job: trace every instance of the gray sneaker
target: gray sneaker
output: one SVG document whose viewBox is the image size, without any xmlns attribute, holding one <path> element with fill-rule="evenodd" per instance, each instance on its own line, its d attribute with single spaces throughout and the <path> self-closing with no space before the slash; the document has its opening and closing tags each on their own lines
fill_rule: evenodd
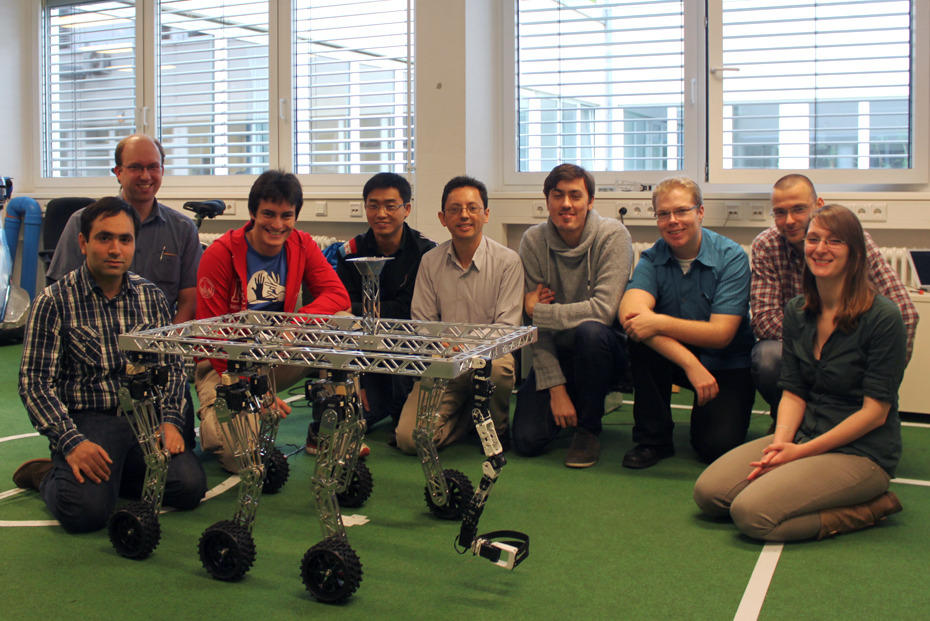
<svg viewBox="0 0 930 621">
<path fill-rule="evenodd" d="M 574 468 L 585 468 L 590 467 L 596 464 L 599 458 L 600 452 L 600 444 L 597 436 L 588 430 L 581 428 L 577 428 L 575 432 L 564 462 L 567 467 Z"/>
</svg>

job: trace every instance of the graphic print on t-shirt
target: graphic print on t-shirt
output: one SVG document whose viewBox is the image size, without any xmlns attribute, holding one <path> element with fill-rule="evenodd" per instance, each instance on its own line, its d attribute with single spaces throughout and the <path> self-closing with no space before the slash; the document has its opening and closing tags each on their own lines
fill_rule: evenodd
<svg viewBox="0 0 930 621">
<path fill-rule="evenodd" d="M 257 308 L 264 307 L 269 304 L 283 303 L 285 296 L 285 286 L 280 281 L 280 276 L 275 273 L 270 273 L 263 270 L 259 270 L 252 274 L 247 287 L 248 295 L 248 304 L 249 308 Z"/>
</svg>

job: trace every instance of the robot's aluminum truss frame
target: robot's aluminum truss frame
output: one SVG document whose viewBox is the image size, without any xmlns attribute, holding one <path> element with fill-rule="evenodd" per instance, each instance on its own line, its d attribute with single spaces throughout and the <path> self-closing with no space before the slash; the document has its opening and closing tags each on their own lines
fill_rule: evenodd
<svg viewBox="0 0 930 621">
<path fill-rule="evenodd" d="M 244 361 L 274 365 L 291 365 L 363 373 L 383 373 L 429 378 L 453 379 L 479 366 L 478 360 L 499 358 L 536 341 L 536 327 L 474 324 L 458 324 L 410 320 L 378 319 L 378 333 L 370 334 L 363 329 L 364 318 L 351 316 L 306 315 L 275 312 L 243 311 L 238 313 L 119 335 L 119 347 L 123 350 Z"/>
</svg>

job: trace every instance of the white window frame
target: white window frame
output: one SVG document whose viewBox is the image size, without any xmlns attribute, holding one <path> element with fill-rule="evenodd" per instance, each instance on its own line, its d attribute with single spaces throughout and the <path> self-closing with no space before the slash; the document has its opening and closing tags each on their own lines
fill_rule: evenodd
<svg viewBox="0 0 930 621">
<path fill-rule="evenodd" d="M 802 169 L 798 171 L 815 178 L 817 185 L 852 186 L 895 186 L 927 183 L 930 179 L 930 128 L 925 111 L 930 109 L 930 45 L 922 34 L 930 31 L 930 3 L 917 0 L 912 3 L 912 92 L 911 98 L 912 167 L 906 170 L 896 169 Z M 706 180 L 711 183 L 728 184 L 771 184 L 774 180 L 791 171 L 784 169 L 723 169 L 723 135 L 722 74 L 709 69 L 722 67 L 722 44 L 721 0 L 708 0 L 708 70 L 706 74 L 708 109 L 711 113 L 708 118 L 707 165 Z"/>
<path fill-rule="evenodd" d="M 272 0 L 269 4 L 269 130 L 269 167 L 293 171 L 292 48 L 291 18 L 293 13 L 291 0 Z M 156 85 L 157 0 L 136 0 L 136 43 L 137 47 L 135 132 L 155 135 Z M 158 197 L 168 199 L 184 199 L 193 196 L 237 197 L 247 193 L 257 175 L 172 175 L 168 172 Z M 35 191 L 40 194 L 97 196 L 118 193 L 118 184 L 115 176 L 77 177 L 42 177 L 41 156 L 38 148 L 35 153 Z M 325 174 L 299 175 L 307 194 L 320 194 L 356 196 L 365 180 L 372 175 L 367 174 Z M 44 8 L 42 0 L 35 0 L 36 31 L 42 27 Z M 36 105 L 36 145 L 45 131 Z M 42 78 L 36 73 L 36 102 L 41 101 Z M 41 57 L 41 37 L 34 38 L 36 59 Z M 245 217 L 246 212 L 242 208 L 235 215 Z M 411 84 L 410 96 L 413 101 L 414 88 Z M 409 0 L 408 7 L 415 1 Z"/>
<path fill-rule="evenodd" d="M 783 169 L 723 169 L 722 82 L 708 69 L 721 66 L 722 47 L 721 0 L 707 0 L 707 18 L 705 23 L 705 1 L 684 0 L 684 48 L 685 102 L 683 118 L 684 161 L 681 171 L 593 171 L 599 188 L 619 187 L 624 180 L 651 185 L 665 177 L 681 174 L 723 190 L 729 187 L 770 186 L 773 180 L 789 172 Z M 917 1 L 913 3 L 913 61 L 915 65 L 912 72 L 912 168 L 905 170 L 807 169 L 819 184 L 852 189 L 870 189 L 924 184 L 930 181 L 930 121 L 925 111 L 930 109 L 930 44 L 922 34 L 930 31 L 930 3 Z M 519 145 L 515 60 L 515 8 L 517 0 L 501 3 L 501 122 L 504 130 L 501 147 L 504 189 L 512 191 L 539 191 L 546 172 L 518 172 Z"/>
</svg>

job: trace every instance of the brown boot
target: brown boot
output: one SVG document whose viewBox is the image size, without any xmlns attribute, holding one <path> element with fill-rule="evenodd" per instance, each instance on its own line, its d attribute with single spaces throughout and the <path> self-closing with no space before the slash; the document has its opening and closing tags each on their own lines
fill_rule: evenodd
<svg viewBox="0 0 930 621">
<path fill-rule="evenodd" d="M 887 516 L 902 511 L 902 506 L 896 495 L 889 491 L 865 503 L 853 506 L 836 508 L 820 512 L 821 528 L 817 538 L 822 539 L 834 535 L 851 532 L 872 526 Z"/>
<path fill-rule="evenodd" d="M 22 464 L 14 473 L 12 478 L 17 487 L 25 489 L 39 490 L 39 486 L 44 478 L 52 468 L 52 459 L 44 458 L 28 460 Z"/>
</svg>

